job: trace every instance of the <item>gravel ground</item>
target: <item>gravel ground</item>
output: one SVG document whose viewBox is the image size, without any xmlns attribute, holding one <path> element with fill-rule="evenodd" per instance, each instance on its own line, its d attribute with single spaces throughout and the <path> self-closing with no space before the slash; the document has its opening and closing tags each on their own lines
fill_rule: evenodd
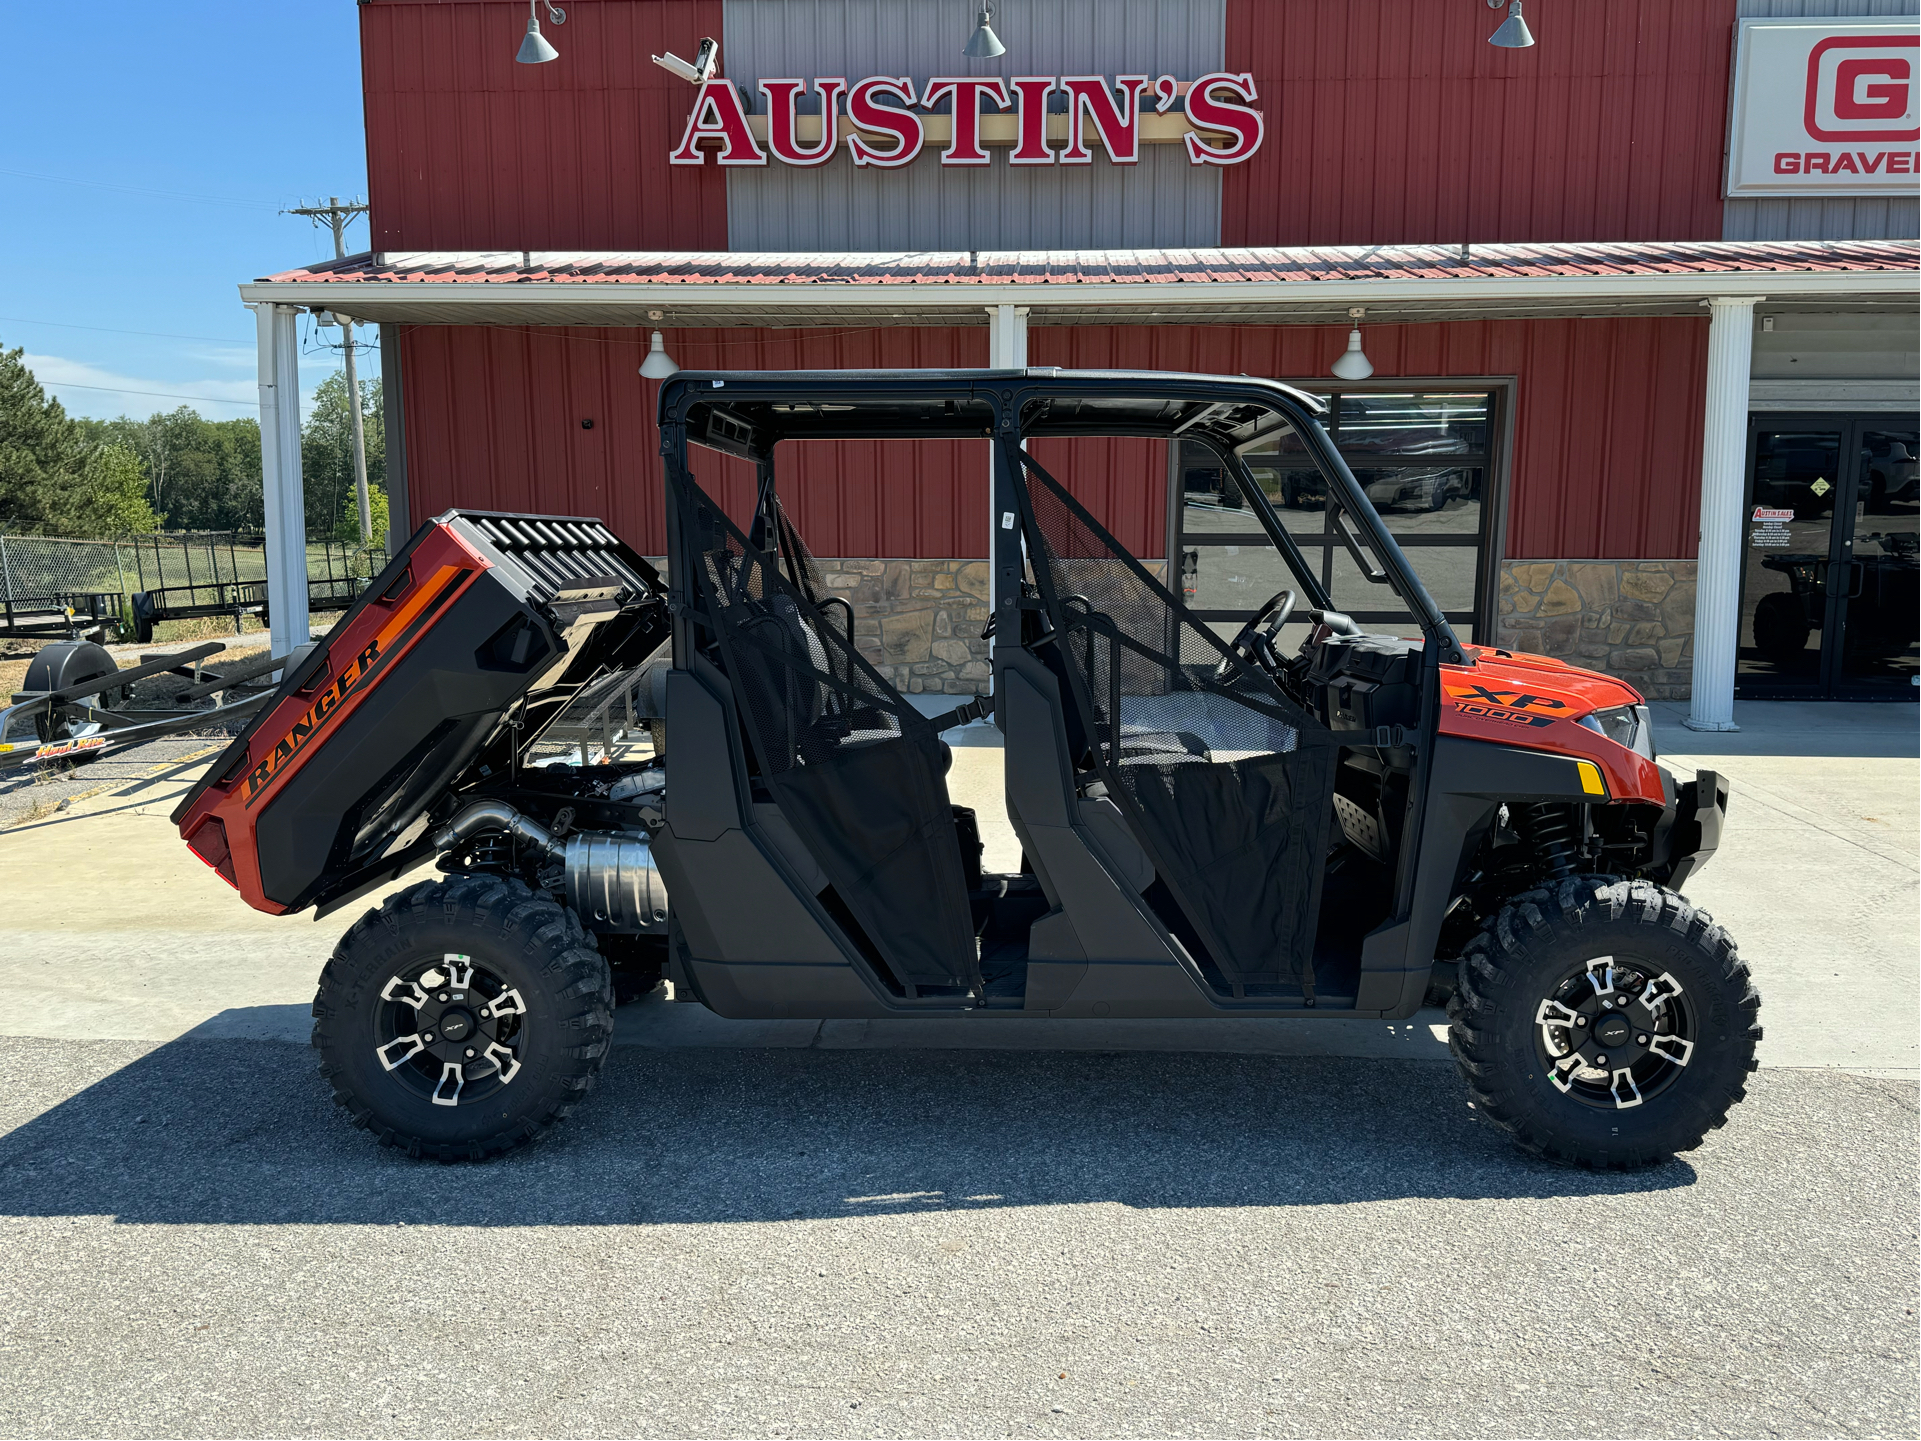
<svg viewBox="0 0 1921 1441">
<path fill-rule="evenodd" d="M 0 1432 L 22 1435 L 1058 1435 L 1913 1436 L 1916 1432 L 1917 1188 L 1915 1086 L 1836 1073 L 1762 1072 L 1728 1127 L 1686 1158 L 1642 1175 L 1593 1176 L 1530 1163 L 1473 1121 L 1447 1066 L 1236 1055 L 619 1050 L 583 1111 L 537 1147 L 489 1167 L 427 1167 L 377 1149 L 333 1110 L 304 1048 L 264 1042 L 75 1042 L 11 1039 L 0 1049 Z"/>
<path fill-rule="evenodd" d="M 168 772 L 179 766 L 212 757 L 227 743 L 226 733 L 211 735 L 192 734 L 158 739 L 112 752 L 98 760 L 79 767 L 34 766 L 0 773 L 0 831 L 60 812 L 79 800 L 132 781 Z"/>
</svg>

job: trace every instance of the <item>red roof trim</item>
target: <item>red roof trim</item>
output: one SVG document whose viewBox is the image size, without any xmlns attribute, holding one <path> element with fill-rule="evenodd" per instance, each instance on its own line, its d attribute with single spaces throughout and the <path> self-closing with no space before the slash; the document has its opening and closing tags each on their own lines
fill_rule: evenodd
<svg viewBox="0 0 1921 1441">
<path fill-rule="evenodd" d="M 845 254 L 402 252 L 364 254 L 262 277 L 268 283 L 545 284 L 819 285 L 1204 284 L 1431 279 L 1447 280 L 1697 274 L 1914 272 L 1921 263 L 1921 246 L 1914 241 L 1824 241 L 1517 245 L 1476 245 L 1464 262 L 1455 247 L 1422 246 L 1221 250 Z"/>
</svg>

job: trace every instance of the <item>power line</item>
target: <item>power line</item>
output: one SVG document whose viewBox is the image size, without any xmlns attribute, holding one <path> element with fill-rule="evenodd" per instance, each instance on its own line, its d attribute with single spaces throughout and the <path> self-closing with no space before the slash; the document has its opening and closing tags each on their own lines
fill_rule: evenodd
<svg viewBox="0 0 1921 1441">
<path fill-rule="evenodd" d="M 145 195 L 165 197 L 242 208 L 278 211 L 279 207 L 267 203 L 124 185 L 28 172 L 7 168 L 0 168 L 0 174 L 40 181 Z"/>
<path fill-rule="evenodd" d="M 224 344 L 245 344 L 244 340 L 234 337 L 213 337 L 90 326 L 59 322 L 51 322 L 22 317 L 0 316 L 0 322 L 26 324 L 107 333 L 144 336 L 156 338 L 176 338 Z"/>
<path fill-rule="evenodd" d="M 179 399 L 204 403 L 249 406 L 257 405 L 256 401 L 229 400 L 211 397 L 100 386 L 74 382 L 41 379 L 35 376 L 42 386 L 49 389 L 76 388 L 123 394 Z"/>
</svg>

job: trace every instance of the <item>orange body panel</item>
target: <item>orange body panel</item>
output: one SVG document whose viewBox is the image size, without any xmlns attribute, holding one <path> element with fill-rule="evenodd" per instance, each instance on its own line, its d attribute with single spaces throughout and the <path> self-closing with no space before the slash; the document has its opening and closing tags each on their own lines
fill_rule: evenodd
<svg viewBox="0 0 1921 1441">
<path fill-rule="evenodd" d="M 270 914 L 286 914 L 288 907 L 265 896 L 253 836 L 255 819 L 310 753 L 310 745 L 355 710 L 425 633 L 428 621 L 491 566 L 443 526 L 424 538 L 409 556 L 408 583 L 389 596 L 369 595 L 362 606 L 325 639 L 328 662 L 304 687 L 257 718 L 248 731 L 245 762 L 229 762 L 181 820 L 178 832 L 188 843 L 210 818 L 220 819 L 234 874 L 232 883 L 249 906 Z"/>
<path fill-rule="evenodd" d="M 1592 761 L 1601 769 L 1611 801 L 1638 801 L 1662 807 L 1666 800 L 1658 765 L 1576 722 L 1594 711 L 1643 702 L 1642 694 L 1622 681 L 1541 655 L 1501 652 L 1485 647 L 1466 647 L 1476 662 L 1472 667 L 1441 666 L 1442 696 L 1439 730 L 1444 735 L 1544 751 Z"/>
</svg>

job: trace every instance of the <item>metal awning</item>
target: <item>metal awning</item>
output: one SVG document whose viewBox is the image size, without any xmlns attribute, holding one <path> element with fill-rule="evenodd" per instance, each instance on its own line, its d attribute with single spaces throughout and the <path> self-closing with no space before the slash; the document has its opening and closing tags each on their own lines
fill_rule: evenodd
<svg viewBox="0 0 1921 1441">
<path fill-rule="evenodd" d="M 244 301 L 329 309 L 358 320 L 424 324 L 752 326 L 985 324 L 987 307 L 1026 307 L 1032 324 L 1318 323 L 1345 320 L 1349 306 L 1364 305 L 1373 323 L 1588 315 L 1699 315 L 1701 302 L 1715 295 L 1753 294 L 1774 308 L 1887 309 L 1914 305 L 1921 248 L 1915 241 L 1820 241 L 1336 247 L 1126 251 L 789 254 L 578 252 L 380 252 L 283 272 L 241 286 Z"/>
</svg>

